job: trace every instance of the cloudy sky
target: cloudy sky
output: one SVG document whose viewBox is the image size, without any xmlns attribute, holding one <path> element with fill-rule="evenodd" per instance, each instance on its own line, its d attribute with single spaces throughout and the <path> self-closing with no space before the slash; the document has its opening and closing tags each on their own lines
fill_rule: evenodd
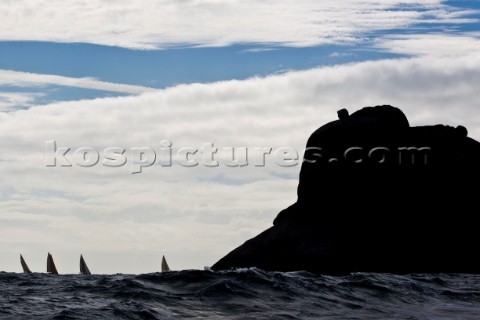
<svg viewBox="0 0 480 320">
<path fill-rule="evenodd" d="M 173 269 L 201 269 L 211 265 L 235 247 L 270 226 L 278 211 L 295 202 L 302 152 L 308 137 L 319 126 L 336 119 L 336 110 L 346 107 L 351 113 L 365 106 L 390 104 L 402 109 L 412 125 L 441 124 L 466 126 L 470 136 L 480 141 L 480 1 L 404 0 L 327 0 L 323 1 L 249 0 L 113 0 L 9 0 L 0 2 L 0 254 L 0 271 L 22 272 L 18 257 L 21 252 L 32 270 L 45 273 L 47 252 L 52 253 L 60 273 L 78 273 L 78 260 L 82 253 L 93 273 L 142 273 L 159 271 L 163 254 Z"/>
</svg>

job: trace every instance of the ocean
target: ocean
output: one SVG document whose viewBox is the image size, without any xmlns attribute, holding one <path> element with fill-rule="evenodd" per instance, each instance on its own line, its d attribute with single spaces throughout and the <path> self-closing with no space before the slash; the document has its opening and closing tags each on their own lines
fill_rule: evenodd
<svg viewBox="0 0 480 320">
<path fill-rule="evenodd" d="M 480 319 L 480 275 L 464 274 L 416 274 L 400 275 L 373 273 L 355 273 L 344 276 L 319 276 L 305 272 L 267 272 L 252 268 L 232 271 L 190 270 L 134 275 L 123 274 L 109 275 L 65 275 L 0 273 L 0 319 Z"/>
</svg>

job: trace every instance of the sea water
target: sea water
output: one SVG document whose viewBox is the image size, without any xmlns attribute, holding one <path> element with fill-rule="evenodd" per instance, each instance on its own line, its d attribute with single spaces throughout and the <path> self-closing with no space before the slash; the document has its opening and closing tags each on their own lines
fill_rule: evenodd
<svg viewBox="0 0 480 320">
<path fill-rule="evenodd" d="M 231 271 L 191 270 L 135 275 L 120 274 L 114 275 L 64 275 L 0 273 L 0 319 L 480 319 L 480 275 L 462 274 L 413 274 L 401 275 L 370 273 L 355 273 L 344 276 L 320 276 L 305 272 L 267 272 L 253 268 Z"/>
</svg>

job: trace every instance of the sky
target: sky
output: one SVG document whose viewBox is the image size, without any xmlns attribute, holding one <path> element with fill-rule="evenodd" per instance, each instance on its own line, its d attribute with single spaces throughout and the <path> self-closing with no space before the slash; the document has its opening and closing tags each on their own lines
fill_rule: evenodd
<svg viewBox="0 0 480 320">
<path fill-rule="evenodd" d="M 78 274 L 80 253 L 93 273 L 101 274 L 159 272 L 163 254 L 172 270 L 204 269 L 253 236 L 270 227 L 278 212 L 295 202 L 303 149 L 310 134 L 324 124 L 337 118 L 336 111 L 346 107 L 351 113 L 363 107 L 388 104 L 401 108 L 412 125 L 464 125 L 472 138 L 480 141 L 480 1 L 404 0 L 327 0 L 323 1 L 249 0 L 111 0 L 5 0 L 0 2 L 0 207 L 0 271 L 21 272 L 20 253 L 34 272 L 46 272 L 47 252 L 52 253 L 59 273 Z"/>
</svg>

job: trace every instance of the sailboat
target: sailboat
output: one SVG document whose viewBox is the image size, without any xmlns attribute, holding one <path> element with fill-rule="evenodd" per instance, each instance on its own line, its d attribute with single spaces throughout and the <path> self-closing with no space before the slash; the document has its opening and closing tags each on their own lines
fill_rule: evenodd
<svg viewBox="0 0 480 320">
<path fill-rule="evenodd" d="M 58 275 L 58 272 L 54 263 L 52 255 L 49 253 L 48 252 L 47 263 L 47 273 L 51 274 L 55 274 Z"/>
<path fill-rule="evenodd" d="M 83 257 L 83 255 L 81 255 L 80 260 L 80 273 L 82 274 L 91 275 L 91 273 Z"/>
<path fill-rule="evenodd" d="M 20 260 L 23 270 L 24 273 L 32 273 L 25 261 L 22 255 L 20 253 Z"/>
<path fill-rule="evenodd" d="M 161 270 L 162 272 L 171 271 L 169 267 L 165 258 L 165 256 L 163 256 L 162 259 Z"/>
</svg>

